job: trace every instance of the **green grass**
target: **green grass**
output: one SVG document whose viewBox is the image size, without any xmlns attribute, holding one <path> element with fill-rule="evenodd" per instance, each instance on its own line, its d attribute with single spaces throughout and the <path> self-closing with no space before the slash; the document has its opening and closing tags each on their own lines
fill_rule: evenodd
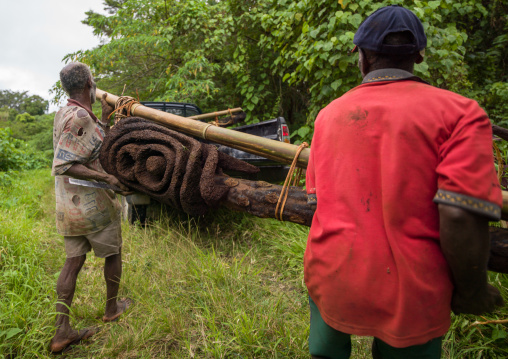
<svg viewBox="0 0 508 359">
<path fill-rule="evenodd" d="M 123 275 L 119 296 L 132 298 L 136 303 L 117 323 L 105 324 L 101 322 L 104 308 L 105 288 L 102 271 L 103 261 L 90 254 L 78 279 L 78 285 L 71 312 L 71 322 L 77 329 L 96 325 L 102 330 L 85 345 L 75 347 L 66 357 L 75 358 L 308 358 L 308 307 L 302 260 L 308 228 L 294 224 L 260 219 L 225 210 L 218 210 L 213 214 L 200 218 L 191 218 L 175 212 L 164 213 L 160 220 L 145 228 L 124 224 Z M 47 346 L 53 331 L 56 278 L 65 259 L 63 243 L 54 226 L 54 202 L 53 179 L 47 169 L 22 173 L 12 186 L 0 188 L 0 358 L 51 358 Z M 454 316 L 452 328 L 445 339 L 443 358 L 502 358 L 508 356 L 506 324 L 472 325 L 483 318 L 472 316 Z M 370 338 L 353 337 L 353 358 L 370 358 Z M 491 279 L 508 301 L 508 276 L 492 273 Z M 507 319 L 508 311 L 507 307 L 487 316 L 486 320 Z"/>
</svg>

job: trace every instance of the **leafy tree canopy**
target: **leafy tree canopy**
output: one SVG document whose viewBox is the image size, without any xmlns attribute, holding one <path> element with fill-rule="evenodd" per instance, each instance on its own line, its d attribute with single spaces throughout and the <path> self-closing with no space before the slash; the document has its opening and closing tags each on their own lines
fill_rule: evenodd
<svg viewBox="0 0 508 359">
<path fill-rule="evenodd" d="M 105 40 L 102 46 L 68 55 L 66 60 L 79 60 L 89 64 L 99 80 L 99 86 L 114 93 L 138 97 L 143 100 L 183 101 L 196 103 L 206 111 L 241 106 L 248 114 L 248 123 L 283 115 L 293 127 L 295 139 L 308 140 L 312 137 L 313 120 L 321 108 L 359 83 L 361 79 L 357 64 L 357 55 L 350 55 L 354 33 L 364 18 L 380 7 L 390 4 L 400 4 L 412 10 L 422 20 L 428 39 L 425 61 L 416 67 L 416 73 L 435 85 L 477 99 L 495 122 L 501 123 L 508 118 L 505 104 L 508 100 L 507 50 L 508 42 L 508 5 L 503 0 L 439 0 L 433 1 L 413 0 L 372 1 L 330 0 L 226 0 L 222 1 L 200 0 L 104 0 L 108 15 L 88 11 L 84 22 Z"/>
<path fill-rule="evenodd" d="M 25 123 L 35 122 L 35 117 L 26 112 L 22 114 L 18 114 L 15 119 L 15 121 Z"/>
<path fill-rule="evenodd" d="M 44 114 L 48 109 L 49 102 L 45 100 L 40 96 L 36 95 L 29 95 L 28 92 L 29 91 L 19 92 L 7 90 L 0 90 L 0 107 L 6 107 L 14 110 L 20 113 L 27 113 L 34 116 Z"/>
</svg>

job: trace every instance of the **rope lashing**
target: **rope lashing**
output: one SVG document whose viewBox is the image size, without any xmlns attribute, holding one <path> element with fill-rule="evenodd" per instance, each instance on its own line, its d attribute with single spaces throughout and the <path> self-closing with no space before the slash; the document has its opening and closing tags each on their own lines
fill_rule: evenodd
<svg viewBox="0 0 508 359">
<path fill-rule="evenodd" d="M 214 112 L 215 114 L 215 123 L 214 121 L 215 126 L 219 126 L 219 120 L 218 116 L 219 116 L 218 112 Z"/>
<path fill-rule="evenodd" d="M 310 146 L 304 141 L 298 148 L 281 191 L 276 207 L 275 212 L 275 218 L 283 222 L 283 213 L 286 202 L 288 196 L 290 183 L 292 178 L 295 173 L 296 165 L 300 154 L 303 150 Z M 295 176 L 291 185 L 294 186 L 298 184 L 300 180 L 302 169 L 298 168 Z"/>
<path fill-rule="evenodd" d="M 140 105 L 139 101 L 132 97 L 128 96 L 122 96 L 118 98 L 118 99 L 115 105 L 115 110 L 110 114 L 109 118 L 116 113 L 115 118 L 115 124 L 117 124 L 121 119 L 133 116 L 132 112 L 136 107 Z"/>
<path fill-rule="evenodd" d="M 202 138 L 206 140 L 207 139 L 206 136 L 206 132 L 210 126 L 214 126 L 214 123 L 208 123 L 203 129 L 202 134 Z"/>
<path fill-rule="evenodd" d="M 226 122 L 222 122 L 222 124 L 219 120 L 219 115 L 222 115 L 224 111 L 220 112 L 222 113 L 217 112 L 213 112 L 214 116 L 215 114 L 215 119 L 212 121 L 208 123 L 210 123 L 216 126 L 221 127 L 227 127 L 227 126 L 235 124 L 234 116 L 232 110 L 233 109 L 228 108 L 227 110 L 227 114 L 229 115 L 229 120 Z"/>
</svg>

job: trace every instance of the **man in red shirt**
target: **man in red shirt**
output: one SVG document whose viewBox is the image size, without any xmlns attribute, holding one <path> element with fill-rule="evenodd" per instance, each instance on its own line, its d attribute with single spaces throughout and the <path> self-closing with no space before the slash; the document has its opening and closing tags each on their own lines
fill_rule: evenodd
<svg viewBox="0 0 508 359">
<path fill-rule="evenodd" d="M 363 78 L 363 83 L 334 101 L 321 111 L 317 118 L 307 174 L 307 193 L 317 198 L 317 207 L 310 230 L 305 257 L 305 281 L 310 294 L 311 320 L 309 347 L 312 358 L 349 358 L 351 351 L 350 335 L 373 336 L 373 358 L 440 358 L 441 338 L 450 327 L 450 312 L 480 314 L 503 304 L 499 291 L 487 283 L 487 264 L 489 249 L 488 220 L 499 220 L 502 198 L 494 167 L 491 147 L 492 133 L 490 121 L 476 102 L 451 92 L 433 87 L 413 75 L 414 64 L 423 61 L 423 52 L 427 41 L 422 24 L 412 12 L 400 6 L 387 6 L 376 11 L 363 22 L 353 40 L 359 53 L 359 65 Z"/>
</svg>

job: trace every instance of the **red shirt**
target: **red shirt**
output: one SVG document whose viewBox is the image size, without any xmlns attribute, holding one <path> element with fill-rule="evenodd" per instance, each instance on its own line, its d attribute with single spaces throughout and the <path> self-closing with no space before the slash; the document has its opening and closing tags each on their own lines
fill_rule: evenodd
<svg viewBox="0 0 508 359">
<path fill-rule="evenodd" d="M 476 102 L 451 92 L 439 89 L 423 83 L 407 80 L 364 83 L 331 103 L 317 117 L 307 173 L 307 192 L 317 196 L 317 207 L 309 234 L 305 258 L 305 279 L 310 295 L 317 305 L 325 322 L 333 328 L 346 333 L 365 336 L 374 336 L 395 347 L 405 347 L 424 343 L 446 333 L 450 324 L 450 306 L 453 287 L 448 266 L 440 248 L 438 202 L 459 206 L 494 219 L 499 219 L 502 198 L 493 163 L 491 123 Z"/>
</svg>

